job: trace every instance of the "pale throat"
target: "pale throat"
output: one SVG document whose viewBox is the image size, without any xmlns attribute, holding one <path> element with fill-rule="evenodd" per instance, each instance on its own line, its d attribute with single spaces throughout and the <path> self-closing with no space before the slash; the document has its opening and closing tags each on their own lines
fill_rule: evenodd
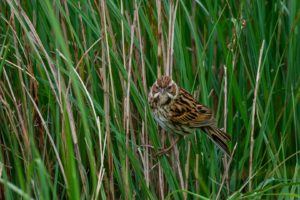
<svg viewBox="0 0 300 200">
<path fill-rule="evenodd" d="M 159 101 L 158 101 L 160 105 L 161 106 L 165 106 L 169 104 L 172 100 L 172 98 L 167 94 L 163 94 L 165 95 L 159 95 Z"/>
<path fill-rule="evenodd" d="M 176 93 L 174 97 L 172 94 L 171 94 L 167 92 L 166 93 L 162 95 L 161 93 L 156 93 L 154 96 L 154 98 L 159 98 L 158 101 L 159 105 L 161 106 L 165 106 L 169 105 L 172 101 L 172 100 L 176 99 L 177 96 L 179 91 L 178 87 L 176 87 Z"/>
</svg>

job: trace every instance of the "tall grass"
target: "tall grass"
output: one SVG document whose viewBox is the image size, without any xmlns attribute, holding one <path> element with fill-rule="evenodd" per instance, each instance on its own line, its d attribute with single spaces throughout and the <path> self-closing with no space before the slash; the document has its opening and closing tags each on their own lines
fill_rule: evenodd
<svg viewBox="0 0 300 200">
<path fill-rule="evenodd" d="M 300 52 L 299 29 L 300 5 L 299 1 L 201 0 L 126 1 L 118 0 L 103 1 L 41 0 L 34 1 L 2 0 L 0 4 L 0 139 L 1 143 L 0 164 L 0 199 L 177 199 L 300 199 L 300 176 L 299 172 L 300 146 L 300 107 L 298 103 L 300 92 Z M 224 127 L 233 140 L 229 144 L 233 159 L 228 158 L 198 129 L 195 134 L 182 138 L 169 156 L 155 157 L 159 147 L 167 147 L 177 138 L 158 128 L 150 114 L 147 98 L 149 88 L 160 74 L 170 75 L 177 84 L 186 89 L 200 102 L 211 108 L 220 128 Z"/>
</svg>

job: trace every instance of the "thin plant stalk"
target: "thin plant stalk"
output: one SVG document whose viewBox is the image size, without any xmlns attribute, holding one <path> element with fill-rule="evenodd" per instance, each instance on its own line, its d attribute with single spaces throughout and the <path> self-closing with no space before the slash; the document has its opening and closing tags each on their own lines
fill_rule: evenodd
<svg viewBox="0 0 300 200">
<path fill-rule="evenodd" d="M 175 35 L 174 31 L 175 27 L 175 23 L 177 10 L 179 0 L 177 0 L 174 13 L 173 16 L 172 30 L 171 33 L 172 33 L 171 36 L 171 41 L 170 56 L 171 54 L 170 59 L 170 65 L 169 72 L 171 78 L 172 76 L 173 63 L 174 45 L 174 39 Z"/>
<path fill-rule="evenodd" d="M 171 48 L 170 50 L 171 46 L 171 38 L 172 22 L 172 15 L 174 0 L 170 0 L 169 15 L 169 26 L 168 35 L 167 52 L 167 63 L 165 67 L 166 72 L 165 73 L 166 76 L 170 76 L 170 54 Z"/>
<path fill-rule="evenodd" d="M 227 69 L 225 65 L 224 68 L 224 131 L 226 134 L 227 128 L 227 115 L 228 111 L 227 106 Z M 226 180 L 227 194 L 229 194 L 229 189 L 228 174 L 228 170 L 224 175 Z M 224 160 L 224 170 L 227 165 L 227 157 L 225 153 Z"/>
<path fill-rule="evenodd" d="M 255 120 L 254 118 L 255 114 L 255 110 L 257 95 L 258 86 L 260 75 L 261 61 L 263 53 L 264 48 L 265 40 L 263 40 L 262 46 L 260 50 L 260 54 L 258 68 L 257 72 L 256 83 L 254 95 L 252 111 L 252 118 L 251 135 L 251 145 L 250 149 L 249 172 L 249 177 L 252 177 L 252 173 L 253 157 L 254 138 L 254 126 Z M 249 192 L 251 192 L 252 188 L 252 178 L 249 182 Z"/>
<path fill-rule="evenodd" d="M 236 149 L 237 143 L 236 143 L 234 147 L 233 151 L 229 160 L 228 165 L 227 163 L 225 174 L 228 173 L 229 168 L 233 157 L 234 153 Z M 222 182 L 220 186 L 220 188 L 217 195 L 216 200 L 218 200 L 219 197 L 223 186 L 225 181 L 225 177 L 226 178 L 224 175 Z"/>
<path fill-rule="evenodd" d="M 163 1 L 159 0 L 158 0 L 157 4 L 158 20 L 158 43 L 157 64 L 157 77 L 160 77 L 161 75 L 161 61 L 162 45 L 162 25 L 161 12 L 162 8 L 161 3 Z"/>
<path fill-rule="evenodd" d="M 136 8 L 135 12 L 134 10 L 134 19 L 133 23 L 131 27 L 131 41 L 130 46 L 129 63 L 128 74 L 127 87 L 126 106 L 126 148 L 128 152 L 129 150 L 129 129 L 130 113 L 130 87 L 131 77 L 132 61 L 133 45 L 134 37 L 134 33 L 136 21 L 138 11 L 137 9 L 139 8 Z M 126 156 L 126 173 L 125 182 L 128 194 L 130 192 L 129 187 L 129 159 L 127 153 Z"/>
<path fill-rule="evenodd" d="M 144 107 L 144 113 L 145 121 L 142 122 L 142 141 L 144 141 L 143 144 L 145 148 L 144 157 L 144 174 L 147 186 L 149 187 L 149 171 L 148 166 L 149 168 L 148 149 L 148 145 L 147 125 L 147 108 L 146 104 Z M 139 17 L 137 17 L 138 35 L 140 44 L 141 54 L 142 72 L 142 78 L 143 88 L 147 99 L 148 92 L 147 87 L 146 73 L 145 62 L 143 52 L 143 42 L 141 36 L 141 29 L 139 21 Z"/>
</svg>

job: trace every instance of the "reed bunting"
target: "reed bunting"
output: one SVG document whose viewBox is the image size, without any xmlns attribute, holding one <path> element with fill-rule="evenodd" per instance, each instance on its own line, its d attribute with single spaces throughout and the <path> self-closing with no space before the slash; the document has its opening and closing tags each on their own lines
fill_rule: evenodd
<svg viewBox="0 0 300 200">
<path fill-rule="evenodd" d="M 148 102 L 150 107 L 151 113 L 153 117 L 163 129 L 171 133 L 179 136 L 177 140 L 167 149 L 159 148 L 163 150 L 159 152 L 155 155 L 162 155 L 167 154 L 178 141 L 184 136 L 193 133 L 195 129 L 200 129 L 225 153 L 230 157 L 230 152 L 226 142 L 231 141 L 231 137 L 223 131 L 215 127 L 216 121 L 212 116 L 212 110 L 204 105 L 199 103 L 184 89 L 180 87 L 168 76 L 161 76 L 154 83 L 148 96 Z"/>
</svg>

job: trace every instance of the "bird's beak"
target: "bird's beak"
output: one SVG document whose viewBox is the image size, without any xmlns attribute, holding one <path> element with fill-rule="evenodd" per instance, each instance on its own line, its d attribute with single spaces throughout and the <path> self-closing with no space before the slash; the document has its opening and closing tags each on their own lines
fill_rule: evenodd
<svg viewBox="0 0 300 200">
<path fill-rule="evenodd" d="M 161 93 L 163 94 L 164 93 L 164 89 L 161 89 Z"/>
</svg>

